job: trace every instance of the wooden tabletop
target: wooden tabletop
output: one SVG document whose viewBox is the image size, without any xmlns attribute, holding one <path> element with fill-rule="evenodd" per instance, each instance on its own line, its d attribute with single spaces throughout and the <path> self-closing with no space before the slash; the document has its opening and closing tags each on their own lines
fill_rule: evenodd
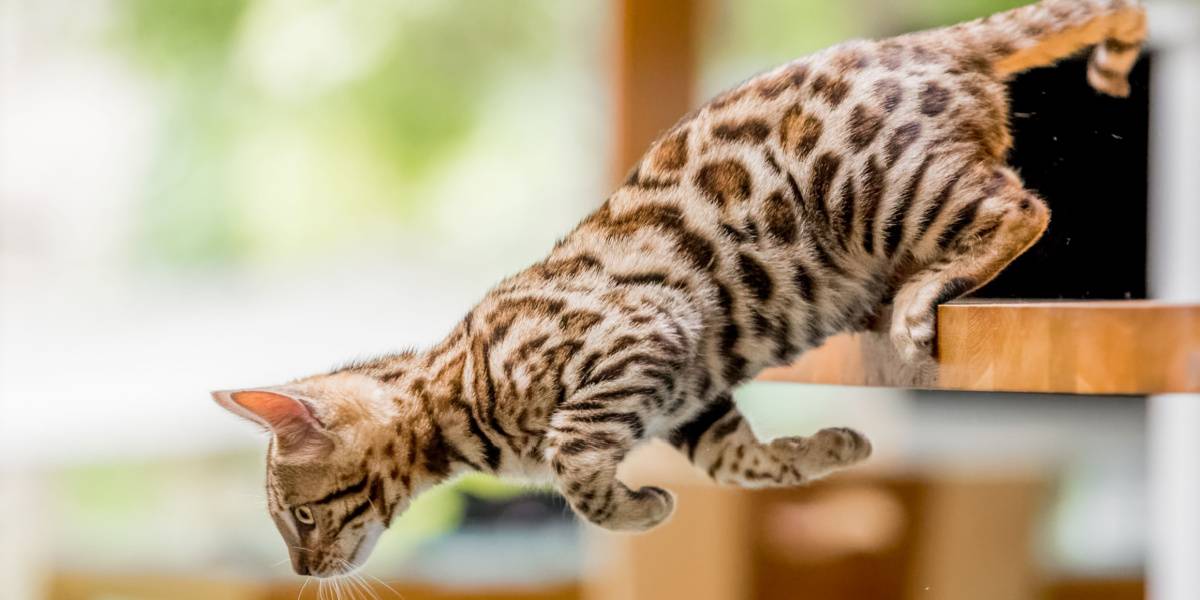
<svg viewBox="0 0 1200 600">
<path fill-rule="evenodd" d="M 867 333 L 838 336 L 806 354 L 792 366 L 767 370 L 760 380 L 847 385 L 867 385 L 935 389 L 1086 394 L 1147 394 L 1200 392 L 1200 304 L 1170 304 L 1151 301 L 1005 301 L 967 300 L 939 306 L 937 359 L 913 365 L 898 358 L 885 334 Z"/>
</svg>

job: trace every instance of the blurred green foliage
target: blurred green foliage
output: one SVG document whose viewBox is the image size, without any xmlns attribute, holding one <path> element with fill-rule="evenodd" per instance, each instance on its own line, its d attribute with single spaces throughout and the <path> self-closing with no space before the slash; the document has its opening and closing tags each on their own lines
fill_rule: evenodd
<svg viewBox="0 0 1200 600">
<path fill-rule="evenodd" d="M 226 61 L 233 44 L 238 21 L 244 14 L 248 4 L 247 0 L 185 0 L 170 2 L 155 0 L 124 0 L 117 4 L 114 31 L 118 40 L 145 66 L 166 73 L 185 73 L 206 70 L 220 69 Z"/>
<path fill-rule="evenodd" d="M 137 214 L 135 256 L 168 266 L 225 265 L 281 259 L 302 260 L 374 231 L 417 226 L 436 198 L 429 193 L 430 180 L 464 151 L 502 85 L 535 80 L 564 56 L 589 53 L 578 31 L 606 27 L 607 1 L 513 0 L 115 0 L 109 39 L 141 71 L 154 93 L 152 107 L 161 126 Z M 877 36 L 968 19 L 1022 4 L 1023 0 L 726 0 L 712 3 L 701 52 L 702 94 L 708 95 L 762 69 L 852 37 Z M 528 91 L 528 111 L 536 111 L 540 98 Z"/>
<path fill-rule="evenodd" d="M 348 3 L 335 0 L 118 0 L 111 30 L 113 43 L 145 74 L 156 91 L 162 127 L 144 193 L 139 254 L 173 265 L 226 263 L 293 251 L 299 246 L 321 247 L 389 218 L 404 220 L 421 202 L 420 184 L 458 151 L 475 128 L 497 83 L 516 68 L 533 71 L 549 63 L 564 44 L 558 21 L 583 6 L 546 0 L 477 1 L 473 0 L 357 0 Z"/>
</svg>

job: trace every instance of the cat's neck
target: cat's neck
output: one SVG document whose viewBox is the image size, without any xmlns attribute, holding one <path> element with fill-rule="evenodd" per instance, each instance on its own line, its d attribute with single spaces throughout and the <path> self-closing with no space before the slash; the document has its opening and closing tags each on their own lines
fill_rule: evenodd
<svg viewBox="0 0 1200 600">
<path fill-rule="evenodd" d="M 426 352 L 412 354 L 396 361 L 391 372 L 399 375 L 384 383 L 392 387 L 401 406 L 389 428 L 397 440 L 396 458 L 418 464 L 435 483 L 463 472 L 476 471 L 492 472 L 497 464 L 494 448 L 483 433 L 471 410 L 472 392 L 468 389 L 466 368 L 470 345 L 464 327 L 460 326 L 441 342 Z"/>
</svg>

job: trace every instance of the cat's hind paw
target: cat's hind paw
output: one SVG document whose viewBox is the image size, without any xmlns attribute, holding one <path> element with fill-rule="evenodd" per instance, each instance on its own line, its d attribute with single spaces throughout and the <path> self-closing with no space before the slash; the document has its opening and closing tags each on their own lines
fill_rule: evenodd
<svg viewBox="0 0 1200 600">
<path fill-rule="evenodd" d="M 1087 79 L 1090 85 L 1097 91 L 1112 97 L 1121 98 L 1126 98 L 1130 96 L 1131 92 L 1131 87 L 1127 78 L 1123 77 L 1107 77 L 1100 74 L 1100 72 L 1090 68 L 1087 74 Z"/>
<path fill-rule="evenodd" d="M 924 315 L 914 318 L 897 318 L 893 323 L 890 334 L 891 340 L 900 358 L 909 363 L 914 363 L 930 359 L 934 354 L 934 342 L 936 335 L 936 322 L 932 311 L 927 311 Z"/>
<path fill-rule="evenodd" d="M 951 278 L 947 280 L 935 278 L 922 282 L 915 282 L 904 286 L 895 298 L 890 331 L 890 338 L 900 358 L 911 364 L 923 362 L 935 358 L 937 331 L 937 313 L 939 304 L 960 296 L 974 287 L 974 282 L 965 278 Z"/>
<path fill-rule="evenodd" d="M 873 446 L 867 437 L 854 429 L 841 427 L 823 429 L 808 437 L 784 437 L 773 440 L 770 444 L 771 449 L 781 462 L 797 465 L 805 480 L 815 479 L 835 470 L 852 466 L 869 458 L 873 450 Z"/>
<path fill-rule="evenodd" d="M 854 429 L 843 427 L 821 429 L 813 436 L 814 442 L 824 447 L 827 454 L 839 467 L 853 465 L 868 459 L 873 450 L 872 444 L 866 436 Z"/>
</svg>

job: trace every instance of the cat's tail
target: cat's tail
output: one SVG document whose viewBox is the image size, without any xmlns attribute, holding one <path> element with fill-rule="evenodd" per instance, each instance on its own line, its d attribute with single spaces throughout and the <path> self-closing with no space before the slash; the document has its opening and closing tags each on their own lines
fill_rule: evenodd
<svg viewBox="0 0 1200 600">
<path fill-rule="evenodd" d="M 1098 91 L 1114 96 L 1124 97 L 1129 94 L 1128 74 L 1136 61 L 1146 34 L 1146 18 L 1144 9 L 1138 0 L 1045 0 L 1036 3 L 950 28 L 949 32 L 971 56 L 991 64 L 997 75 L 1005 77 L 1033 68 L 1050 65 L 1088 47 L 1095 46 L 1088 65 L 1088 83 Z"/>
</svg>

